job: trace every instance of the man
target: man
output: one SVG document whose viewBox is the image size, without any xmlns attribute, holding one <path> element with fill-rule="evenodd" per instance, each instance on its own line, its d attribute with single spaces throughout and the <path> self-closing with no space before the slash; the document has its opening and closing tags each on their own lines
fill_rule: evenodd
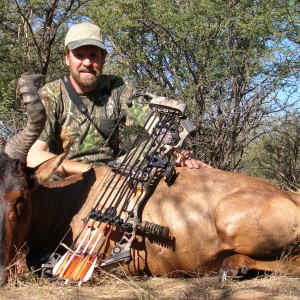
<svg viewBox="0 0 300 300">
<path fill-rule="evenodd" d="M 34 167 L 63 151 L 61 136 L 70 132 L 77 137 L 66 159 L 56 171 L 62 177 L 85 172 L 92 166 L 98 166 L 114 159 L 115 152 L 119 145 L 118 131 L 114 130 L 127 100 L 133 92 L 132 87 L 124 82 L 120 77 L 102 74 L 105 59 L 107 54 L 101 32 L 98 26 L 88 23 L 82 23 L 71 26 L 65 39 L 65 62 L 70 71 L 70 75 L 63 80 L 70 82 L 87 108 L 90 119 L 80 112 L 71 99 L 62 79 L 57 80 L 45 85 L 39 92 L 46 109 L 48 117 L 46 126 L 42 134 L 29 151 L 27 159 L 28 166 Z M 191 168 L 208 167 L 204 162 L 194 159 L 190 151 L 182 150 L 178 152 L 177 166 L 187 166 Z M 110 143 L 104 142 L 108 136 Z M 100 128 L 101 134 L 97 131 L 96 127 Z"/>
</svg>

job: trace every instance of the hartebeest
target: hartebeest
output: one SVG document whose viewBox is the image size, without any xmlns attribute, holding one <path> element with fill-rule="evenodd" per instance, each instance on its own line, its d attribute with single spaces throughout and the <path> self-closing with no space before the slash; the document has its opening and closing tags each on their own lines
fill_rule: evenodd
<svg viewBox="0 0 300 300">
<path fill-rule="evenodd" d="M 290 249 L 290 258 L 283 262 L 281 271 L 300 275 L 300 196 L 296 193 L 283 191 L 266 181 L 240 174 L 205 168 L 199 169 L 178 168 L 176 181 L 168 186 L 162 179 L 156 187 L 153 186 L 142 212 L 141 218 L 151 222 L 170 227 L 169 236 L 165 238 L 143 235 L 135 240 L 132 249 L 133 260 L 128 267 L 131 272 L 136 273 L 145 272 L 158 275 L 201 274 L 211 271 L 223 270 L 223 274 L 235 274 L 240 271 L 245 272 L 249 269 L 275 271 L 278 267 L 278 260 L 286 249 Z M 55 182 L 47 180 L 63 158 L 63 155 L 45 163 L 34 171 L 25 166 L 26 153 L 41 131 L 45 120 L 44 110 L 39 99 L 32 102 L 26 102 L 26 91 L 20 89 L 27 107 L 29 117 L 27 127 L 6 144 L 0 159 L 0 261 L 1 283 L 6 281 L 6 270 L 18 249 L 26 242 L 32 254 L 45 250 L 49 252 L 54 250 L 68 230 L 70 223 L 69 239 L 63 240 L 71 242 L 93 204 L 101 181 L 109 167 L 100 167 L 92 169 L 85 173 Z M 23 81 L 25 87 L 31 83 Z"/>
</svg>

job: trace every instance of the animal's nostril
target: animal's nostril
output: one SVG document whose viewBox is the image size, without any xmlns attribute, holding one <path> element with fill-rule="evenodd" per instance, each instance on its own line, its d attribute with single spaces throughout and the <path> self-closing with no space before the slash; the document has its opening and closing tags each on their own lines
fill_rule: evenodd
<svg viewBox="0 0 300 300">
<path fill-rule="evenodd" d="M 0 287 L 2 287 L 6 285 L 8 281 L 8 277 L 7 274 L 3 275 L 5 274 L 1 274 L 0 277 Z"/>
<path fill-rule="evenodd" d="M 7 283 L 7 279 L 2 280 L 1 278 L 0 283 L 0 287 L 2 287 L 6 285 Z"/>
</svg>

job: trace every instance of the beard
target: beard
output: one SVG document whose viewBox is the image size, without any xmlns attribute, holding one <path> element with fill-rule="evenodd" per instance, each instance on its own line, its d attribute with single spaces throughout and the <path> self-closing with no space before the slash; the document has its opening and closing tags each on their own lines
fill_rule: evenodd
<svg viewBox="0 0 300 300">
<path fill-rule="evenodd" d="M 81 68 L 75 71 L 73 70 L 70 70 L 71 75 L 79 87 L 86 89 L 91 89 L 96 88 L 98 80 L 99 79 L 101 75 L 101 71 L 97 69 L 93 68 L 91 69 Z"/>
</svg>

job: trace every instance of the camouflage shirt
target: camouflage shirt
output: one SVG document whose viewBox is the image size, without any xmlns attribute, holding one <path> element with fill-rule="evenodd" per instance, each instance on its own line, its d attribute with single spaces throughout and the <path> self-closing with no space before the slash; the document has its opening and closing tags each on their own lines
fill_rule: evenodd
<svg viewBox="0 0 300 300">
<path fill-rule="evenodd" d="M 39 139 L 47 143 L 49 147 L 49 151 L 55 154 L 60 154 L 63 150 L 61 135 L 64 130 L 71 130 L 76 138 L 67 157 L 68 159 L 94 165 L 98 165 L 105 164 L 109 161 L 114 159 L 114 151 L 119 147 L 119 135 L 116 127 L 119 117 L 124 114 L 131 119 L 140 119 L 141 116 L 133 116 L 127 107 L 126 102 L 133 93 L 134 89 L 120 77 L 109 75 L 101 75 L 96 91 L 89 94 L 83 94 L 79 95 L 85 105 L 92 120 L 101 131 L 101 135 L 88 118 L 79 111 L 69 96 L 61 79 L 57 80 L 45 85 L 39 92 L 46 109 L 48 115 L 46 126 Z M 106 144 L 105 140 L 109 137 L 110 142 Z"/>
</svg>

